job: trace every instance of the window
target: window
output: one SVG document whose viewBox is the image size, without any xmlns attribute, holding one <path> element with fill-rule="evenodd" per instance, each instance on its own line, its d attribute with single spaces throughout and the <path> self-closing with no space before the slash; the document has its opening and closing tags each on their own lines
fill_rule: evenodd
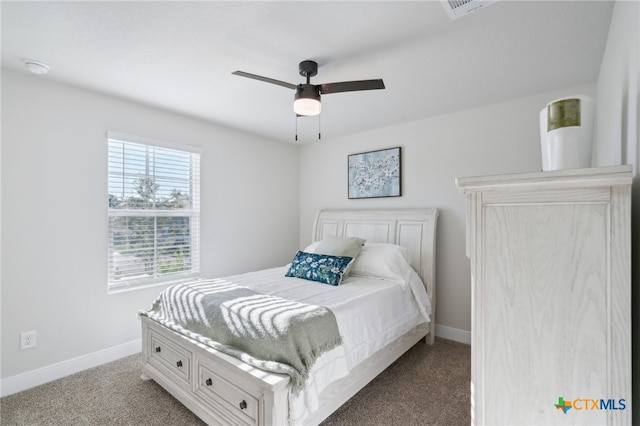
<svg viewBox="0 0 640 426">
<path fill-rule="evenodd" d="M 108 281 L 110 291 L 167 282 L 198 275 L 200 268 L 200 154 L 194 152 L 158 144 L 137 138 L 110 133 L 108 135 L 108 204 L 109 226 Z"/>
</svg>

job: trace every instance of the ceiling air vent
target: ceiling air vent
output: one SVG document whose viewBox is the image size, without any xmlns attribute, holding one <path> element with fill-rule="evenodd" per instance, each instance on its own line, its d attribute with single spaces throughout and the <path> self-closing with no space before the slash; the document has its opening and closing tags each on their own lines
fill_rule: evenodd
<svg viewBox="0 0 640 426">
<path fill-rule="evenodd" d="M 451 19 L 456 19 L 460 17 L 476 11 L 483 7 L 487 6 L 493 3 L 498 0 L 441 0 L 441 3 L 445 9 Z"/>
</svg>

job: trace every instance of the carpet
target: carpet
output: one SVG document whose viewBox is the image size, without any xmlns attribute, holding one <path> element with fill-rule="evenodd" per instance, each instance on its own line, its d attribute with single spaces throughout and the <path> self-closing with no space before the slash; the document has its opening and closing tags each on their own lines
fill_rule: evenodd
<svg viewBox="0 0 640 426">
<path fill-rule="evenodd" d="M 0 425 L 13 426 L 85 426 L 137 425 L 197 426 L 205 424 L 152 380 L 141 381 L 138 354 L 94 368 L 0 399 Z M 352 398 L 323 422 L 321 426 L 452 425 L 470 425 L 470 346 L 436 337 L 432 347 L 420 341 Z"/>
</svg>

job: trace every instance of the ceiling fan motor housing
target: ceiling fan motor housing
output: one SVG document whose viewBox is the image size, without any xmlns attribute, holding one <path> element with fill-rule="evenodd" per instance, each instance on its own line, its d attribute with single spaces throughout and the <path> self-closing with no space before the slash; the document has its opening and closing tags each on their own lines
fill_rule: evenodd
<svg viewBox="0 0 640 426">
<path fill-rule="evenodd" d="M 296 90 L 295 100 L 303 98 L 310 99 L 314 99 L 320 102 L 320 94 L 319 87 L 311 84 L 299 84 Z"/>
</svg>

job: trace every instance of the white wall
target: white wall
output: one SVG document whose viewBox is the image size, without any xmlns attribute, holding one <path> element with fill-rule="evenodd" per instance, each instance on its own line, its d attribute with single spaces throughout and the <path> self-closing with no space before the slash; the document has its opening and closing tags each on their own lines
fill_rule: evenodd
<svg viewBox="0 0 640 426">
<path fill-rule="evenodd" d="M 140 338 L 140 326 L 136 316 L 137 310 L 149 307 L 161 287 L 107 295 L 107 130 L 201 147 L 203 152 L 201 165 L 202 269 L 203 276 L 218 276 L 286 264 L 299 245 L 298 218 L 298 151 L 296 147 L 229 130 L 204 122 L 105 96 L 49 82 L 44 78 L 2 70 L 2 248 L 1 375 L 3 379 L 135 341 Z M 30 330 L 37 330 L 37 348 L 19 351 L 19 333 Z"/>
<path fill-rule="evenodd" d="M 455 186 L 455 177 L 541 171 L 539 124 L 539 111 L 549 102 L 560 97 L 578 94 L 595 95 L 595 86 L 584 86 L 556 92 L 538 95 L 452 114 L 303 146 L 300 155 L 300 246 L 304 247 L 311 239 L 310 231 L 315 213 L 322 208 L 352 208 L 437 207 L 441 210 L 437 232 L 437 300 L 436 323 L 440 329 L 470 331 L 470 276 L 469 261 L 465 253 L 465 200 Z M 347 196 L 347 155 L 355 153 L 385 148 L 402 146 L 402 197 L 392 198 L 349 200 Z"/>
<path fill-rule="evenodd" d="M 638 123 L 640 98 L 640 3 L 636 1 L 617 1 L 614 7 L 609 33 L 598 80 L 597 99 L 597 123 L 594 165 L 599 166 L 626 164 L 634 164 L 637 175 L 640 153 Z"/>
<path fill-rule="evenodd" d="M 598 125 L 595 164 L 599 165 L 634 164 L 634 179 L 632 193 L 632 323 L 633 342 L 632 347 L 633 375 L 633 418 L 637 421 L 640 417 L 640 340 L 640 149 L 640 1 L 617 1 L 614 8 L 608 38 L 598 81 Z"/>
</svg>

